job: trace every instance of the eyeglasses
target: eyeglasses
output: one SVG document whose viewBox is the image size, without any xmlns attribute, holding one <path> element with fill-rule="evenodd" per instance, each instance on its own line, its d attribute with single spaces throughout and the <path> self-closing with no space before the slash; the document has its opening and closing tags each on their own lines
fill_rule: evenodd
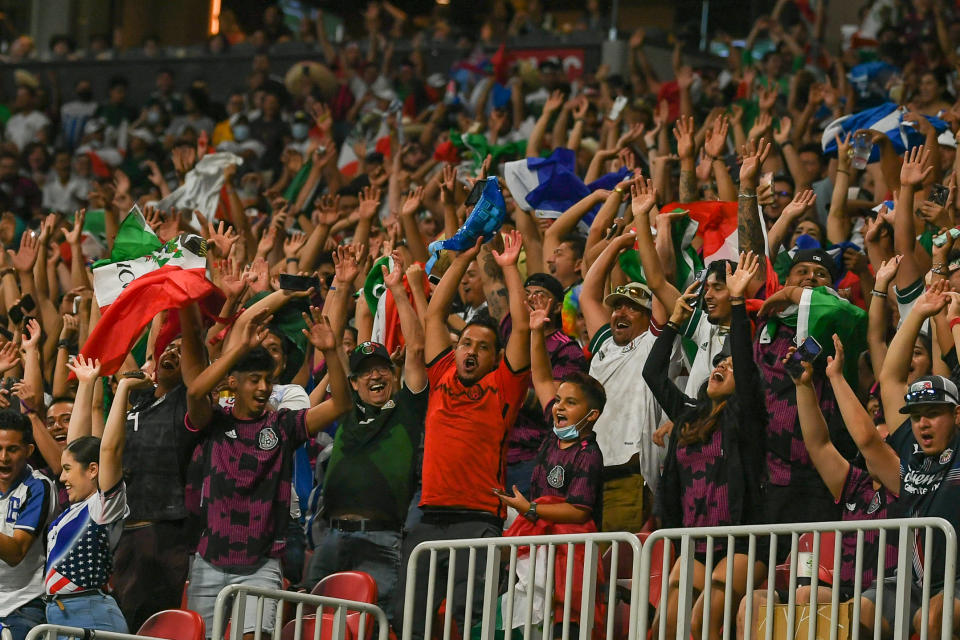
<svg viewBox="0 0 960 640">
<path fill-rule="evenodd" d="M 358 378 L 365 378 L 369 377 L 375 373 L 379 373 L 382 375 L 392 375 L 392 370 L 389 366 L 383 365 L 373 365 L 368 368 L 355 375 Z"/>
</svg>

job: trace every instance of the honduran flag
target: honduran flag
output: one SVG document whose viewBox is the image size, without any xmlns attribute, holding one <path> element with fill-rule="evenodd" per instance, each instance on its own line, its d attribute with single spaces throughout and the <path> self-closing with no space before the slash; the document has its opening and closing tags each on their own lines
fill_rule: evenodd
<svg viewBox="0 0 960 640">
<path fill-rule="evenodd" d="M 464 223 L 452 238 L 434 241 L 428 247 L 431 257 L 424 270 L 429 274 L 442 250 L 463 251 L 473 246 L 481 236 L 488 242 L 502 225 L 506 217 L 506 205 L 497 178 L 493 176 L 485 179 L 483 188 L 480 198 L 475 205 Z"/>
<path fill-rule="evenodd" d="M 867 129 L 882 132 L 891 140 L 896 154 L 901 155 L 907 150 L 923 143 L 925 138 L 909 121 L 903 119 L 908 110 L 891 102 L 886 102 L 876 107 L 838 118 L 826 126 L 822 138 L 822 147 L 825 153 L 835 155 L 837 151 L 835 136 L 843 136 L 861 129 Z M 949 126 L 942 119 L 922 115 L 926 118 L 939 134 Z M 877 162 L 880 156 L 880 149 L 874 145 L 868 162 Z"/>
<path fill-rule="evenodd" d="M 147 325 L 162 311 L 180 309 L 220 292 L 206 276 L 206 243 L 200 236 L 184 234 L 165 243 L 161 242 L 146 223 L 138 208 L 134 207 L 120 225 L 110 258 L 93 264 L 94 292 L 103 314 L 80 351 L 86 356 L 100 359 L 102 375 L 110 375 L 116 372 Z"/>
<path fill-rule="evenodd" d="M 605 175 L 587 185 L 575 174 L 575 155 L 572 150 L 562 147 L 555 149 L 547 158 L 530 158 L 504 163 L 504 179 L 517 205 L 525 211 L 533 211 L 537 217 L 555 219 L 576 203 L 597 189 L 612 189 L 630 173 L 625 169 Z M 595 207 L 582 218 L 583 225 L 589 228 L 599 207 Z"/>
</svg>

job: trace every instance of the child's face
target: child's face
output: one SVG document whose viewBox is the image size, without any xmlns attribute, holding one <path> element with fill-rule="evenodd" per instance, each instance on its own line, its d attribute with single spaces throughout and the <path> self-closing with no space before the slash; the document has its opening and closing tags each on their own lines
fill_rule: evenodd
<svg viewBox="0 0 960 640">
<path fill-rule="evenodd" d="M 228 379 L 228 387 L 233 391 L 236 398 L 235 402 L 234 413 L 240 417 L 259 416 L 263 414 L 272 389 L 272 371 L 251 371 L 249 372 L 233 372 Z"/>
<path fill-rule="evenodd" d="M 578 385 L 568 382 L 562 382 L 557 390 L 556 398 L 552 409 L 552 413 L 555 427 L 562 428 L 579 423 L 587 415 L 593 413 L 592 417 L 595 421 L 597 412 L 589 406 L 586 396 Z M 579 425 L 581 432 L 584 425 Z"/>
</svg>

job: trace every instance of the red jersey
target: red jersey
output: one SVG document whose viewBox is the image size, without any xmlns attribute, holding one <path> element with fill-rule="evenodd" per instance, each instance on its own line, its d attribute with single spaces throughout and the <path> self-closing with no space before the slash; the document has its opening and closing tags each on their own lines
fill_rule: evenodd
<svg viewBox="0 0 960 640">
<path fill-rule="evenodd" d="M 455 507 L 500 514 L 501 504 L 491 488 L 503 488 L 506 446 L 509 433 L 514 424 L 530 383 L 530 369 L 513 373 L 504 357 L 498 367 L 474 384 L 465 387 L 457 375 L 453 349 L 447 349 L 427 367 L 430 386 L 425 432 L 421 507 Z"/>
</svg>

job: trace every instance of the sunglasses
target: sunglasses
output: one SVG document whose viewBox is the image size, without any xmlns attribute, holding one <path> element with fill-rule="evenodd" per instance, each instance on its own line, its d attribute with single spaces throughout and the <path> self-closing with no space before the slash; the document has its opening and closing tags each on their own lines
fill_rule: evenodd
<svg viewBox="0 0 960 640">
<path fill-rule="evenodd" d="M 623 295 L 641 300 L 650 300 L 650 294 L 645 290 L 635 286 L 625 285 L 621 285 L 614 289 L 613 293 Z"/>
<path fill-rule="evenodd" d="M 943 390 L 931 388 L 927 388 L 908 392 L 904 395 L 906 403 L 931 402 L 951 403 L 956 404 L 956 400 L 951 397 Z"/>
</svg>

